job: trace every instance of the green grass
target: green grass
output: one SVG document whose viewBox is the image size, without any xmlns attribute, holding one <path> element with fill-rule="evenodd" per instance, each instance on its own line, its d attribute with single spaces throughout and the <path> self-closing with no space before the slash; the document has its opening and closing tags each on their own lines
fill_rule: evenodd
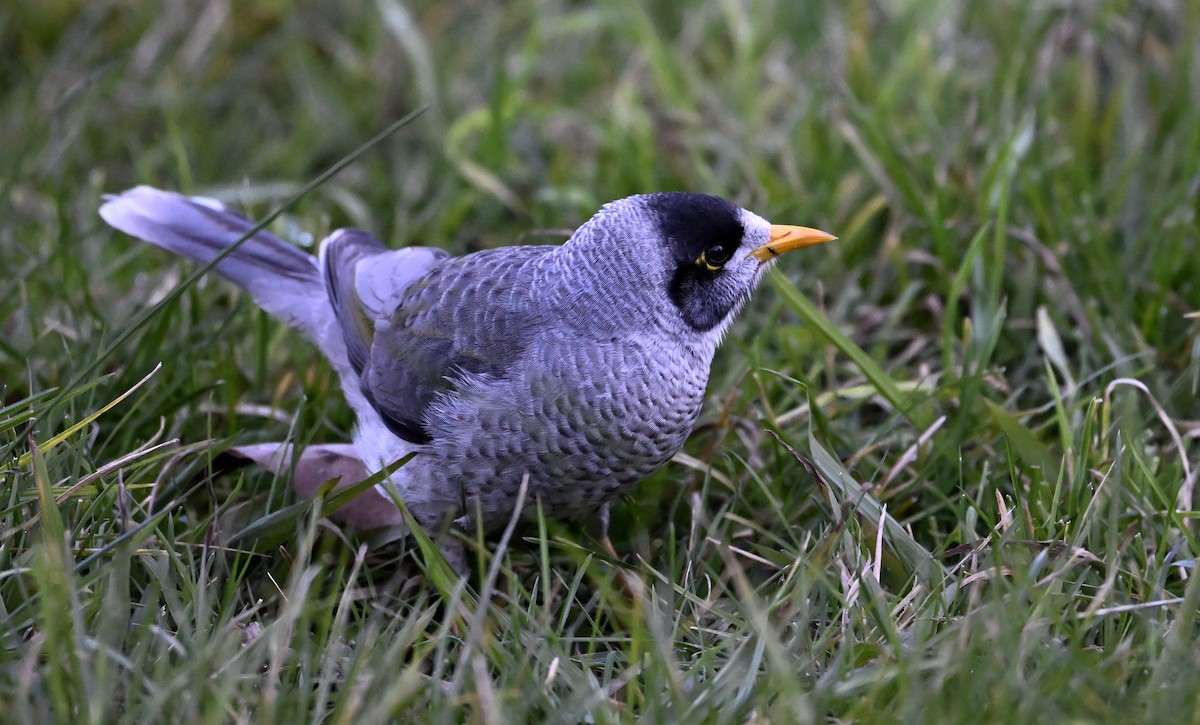
<svg viewBox="0 0 1200 725">
<path fill-rule="evenodd" d="M 1200 422 L 1200 253 L 1200 4 L 1178 0 L 815 2 L 741 0 L 676 3 L 459 2 L 153 3 L 15 0 L 0 8 L 0 548 L 0 721 L 509 721 L 1195 721 L 1200 715 L 1196 507 Z M 301 244 L 347 224 L 374 230 L 393 244 L 435 244 L 460 253 L 501 244 L 555 242 L 608 199 L 655 189 L 720 193 L 774 220 L 831 229 L 842 241 L 784 259 L 718 353 L 703 419 L 681 459 L 637 488 L 613 516 L 619 563 L 600 555 L 587 525 L 546 520 L 486 546 L 469 581 L 424 576 L 412 544 L 373 547 L 296 508 L 286 479 L 213 465 L 222 447 L 261 440 L 346 441 L 353 420 L 319 354 L 216 278 L 181 285 L 194 267 L 106 229 L 96 214 L 101 195 L 141 183 L 220 196 L 261 218 L 381 129 L 423 104 L 429 110 L 285 211 L 272 228 Z M 621 570 L 645 585 L 630 597 Z"/>
</svg>

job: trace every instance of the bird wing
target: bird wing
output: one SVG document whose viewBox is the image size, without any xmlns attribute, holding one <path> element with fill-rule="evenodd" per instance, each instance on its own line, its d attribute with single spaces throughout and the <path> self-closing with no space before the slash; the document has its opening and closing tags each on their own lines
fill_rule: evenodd
<svg viewBox="0 0 1200 725">
<path fill-rule="evenodd" d="M 368 362 L 375 333 L 375 321 L 389 316 L 410 285 L 450 255 L 443 250 L 429 247 L 408 247 L 396 250 L 389 249 L 369 233 L 355 229 L 340 229 L 321 242 L 320 267 L 329 300 L 344 339 L 348 358 L 355 372 L 361 375 Z"/>
<path fill-rule="evenodd" d="M 494 249 L 444 261 L 408 286 L 390 314 L 377 318 L 369 358 L 361 374 L 362 390 L 395 434 L 412 443 L 427 443 L 431 438 L 426 418 L 430 405 L 442 395 L 454 392 L 463 381 L 502 377 L 525 351 L 548 311 L 533 303 L 534 281 L 529 263 L 554 248 L 537 246 Z"/>
</svg>

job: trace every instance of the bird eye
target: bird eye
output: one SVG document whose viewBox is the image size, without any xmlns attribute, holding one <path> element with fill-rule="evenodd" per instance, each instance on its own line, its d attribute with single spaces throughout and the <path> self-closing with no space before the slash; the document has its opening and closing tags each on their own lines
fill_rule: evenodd
<svg viewBox="0 0 1200 725">
<path fill-rule="evenodd" d="M 703 265 L 710 271 L 717 271 L 727 263 L 732 257 L 732 247 L 718 243 L 710 246 L 703 252 L 697 261 L 697 264 Z"/>
</svg>

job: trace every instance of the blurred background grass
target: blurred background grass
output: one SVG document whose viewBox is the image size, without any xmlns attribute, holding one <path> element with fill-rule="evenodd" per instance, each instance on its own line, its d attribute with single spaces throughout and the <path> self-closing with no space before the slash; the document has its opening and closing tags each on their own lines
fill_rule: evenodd
<svg viewBox="0 0 1200 725">
<path fill-rule="evenodd" d="M 4 454 L 0 582 L 4 621 L 0 716 L 29 720 L 345 718 L 679 720 L 1194 718 L 1197 680 L 1194 497 L 1200 365 L 1197 218 L 1200 208 L 1200 6 L 1181 0 L 1020 1 L 856 0 L 842 4 L 748 0 L 470 3 L 460 2 L 11 1 L 0 15 L 0 449 Z M 556 243 L 608 199 L 677 188 L 723 195 L 775 221 L 829 228 L 841 242 L 783 260 L 718 354 L 704 419 L 680 460 L 637 489 L 616 515 L 618 546 L 649 586 L 630 600 L 611 584 L 613 564 L 590 559 L 587 531 L 547 521 L 502 555 L 498 584 L 430 589 L 391 547 L 360 566 L 356 545 L 302 519 L 284 547 L 225 547 L 234 532 L 290 502 L 285 480 L 216 470 L 203 441 L 346 440 L 352 421 L 329 371 L 312 349 L 227 285 L 207 278 L 169 297 L 191 267 L 104 228 L 95 212 L 101 196 L 139 183 L 218 196 L 260 217 L 379 130 L 423 104 L 427 112 L 286 212 L 274 230 L 303 246 L 347 224 L 374 231 L 391 244 L 434 244 L 458 252 L 515 243 Z M 135 385 L 161 362 L 149 383 L 60 443 L 52 440 Z M 137 315 L 158 302 L 146 324 L 124 339 Z"/>
</svg>

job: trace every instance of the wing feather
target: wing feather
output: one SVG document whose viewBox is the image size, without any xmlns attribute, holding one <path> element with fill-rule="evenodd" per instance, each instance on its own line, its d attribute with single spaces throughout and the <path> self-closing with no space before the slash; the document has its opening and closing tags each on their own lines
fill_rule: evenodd
<svg viewBox="0 0 1200 725">
<path fill-rule="evenodd" d="M 398 436 L 420 444 L 430 440 L 427 416 L 431 405 L 441 396 L 454 392 L 461 378 L 500 377 L 519 359 L 538 330 L 545 310 L 531 301 L 535 292 L 527 266 L 554 247 L 515 247 L 487 251 L 445 261 L 409 286 L 390 315 L 377 322 L 370 358 L 362 377 L 363 390 Z"/>
</svg>

